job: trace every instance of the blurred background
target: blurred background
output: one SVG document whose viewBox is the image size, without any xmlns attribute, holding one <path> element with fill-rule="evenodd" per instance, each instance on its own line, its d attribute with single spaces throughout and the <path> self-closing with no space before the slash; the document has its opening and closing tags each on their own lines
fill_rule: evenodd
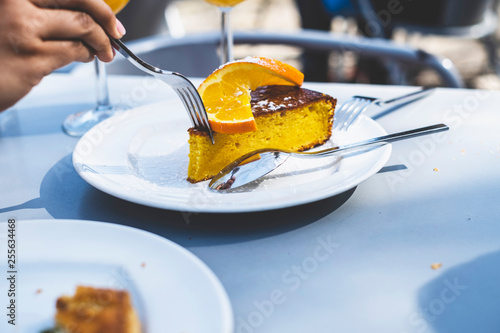
<svg viewBox="0 0 500 333">
<path fill-rule="evenodd" d="M 382 24 L 383 32 L 377 31 L 359 17 L 359 9 L 348 1 L 320 0 L 247 0 L 232 8 L 231 21 L 234 31 L 259 31 L 300 33 L 301 28 L 316 29 L 349 36 L 377 37 L 387 39 L 398 45 L 409 45 L 413 48 L 423 50 L 440 58 L 449 59 L 454 64 L 467 88 L 500 89 L 499 67 L 496 63 L 498 24 L 498 0 L 424 0 L 414 1 L 394 0 L 386 1 L 372 0 L 373 9 L 372 13 Z M 134 41 L 153 35 L 173 39 L 181 39 L 187 36 L 220 31 L 220 13 L 216 7 L 201 0 L 132 0 L 118 16 L 127 29 L 126 41 Z M 306 81 L 319 81 L 388 84 L 386 76 L 391 75 L 391 66 L 376 59 L 366 59 L 355 52 L 346 51 L 304 55 L 301 49 L 289 46 L 267 45 L 252 46 L 246 45 L 235 45 L 235 58 L 240 59 L 248 55 L 272 57 L 284 61 L 306 72 Z M 439 77 L 432 71 L 411 66 L 404 69 L 404 79 L 399 80 L 401 84 L 439 86 Z"/>
</svg>

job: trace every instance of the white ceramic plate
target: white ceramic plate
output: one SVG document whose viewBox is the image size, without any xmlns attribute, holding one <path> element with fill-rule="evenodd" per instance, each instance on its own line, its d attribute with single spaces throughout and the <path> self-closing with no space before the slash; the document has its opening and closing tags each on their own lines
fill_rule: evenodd
<svg viewBox="0 0 500 333">
<path fill-rule="evenodd" d="M 188 160 L 188 136 L 187 129 L 191 126 L 182 104 L 170 101 L 162 103 L 143 106 L 111 118 L 93 128 L 81 138 L 74 149 L 73 162 L 76 170 L 83 179 L 96 188 L 114 196 L 133 202 L 153 207 L 191 212 L 247 212 L 283 208 L 315 201 L 341 193 L 356 186 L 380 170 L 389 158 L 391 151 L 390 145 L 343 159 L 331 158 L 311 160 L 297 159 L 288 161 L 256 185 L 226 193 L 215 192 L 208 188 L 208 181 L 192 184 L 186 180 Z M 373 137 L 388 134 L 376 122 L 363 115 L 347 133 L 334 132 L 332 136 L 336 145 L 351 143 Z M 326 144 L 333 145 L 333 141 Z"/>
<path fill-rule="evenodd" d="M 7 325 L 8 332 L 34 333 L 54 326 L 55 303 L 58 296 L 74 294 L 77 284 L 129 290 L 146 333 L 166 332 L 181 333 L 189 332 L 228 333 L 233 332 L 233 314 L 227 294 L 213 272 L 200 260 L 190 252 L 172 242 L 151 233 L 128 227 L 108 223 L 71 220 L 35 220 L 31 221 L 19 221 L 16 228 L 18 255 L 17 274 L 17 326 Z M 6 238 L 7 226 L 1 223 L 2 238 Z M 7 253 L 6 242 L 0 241 L 3 253 Z M 3 264 L 3 272 L 8 271 Z"/>
</svg>

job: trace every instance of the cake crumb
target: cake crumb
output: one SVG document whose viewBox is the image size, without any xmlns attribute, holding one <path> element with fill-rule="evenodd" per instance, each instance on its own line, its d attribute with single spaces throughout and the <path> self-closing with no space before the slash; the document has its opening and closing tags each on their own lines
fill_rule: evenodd
<svg viewBox="0 0 500 333">
<path fill-rule="evenodd" d="M 437 168 L 433 168 L 433 171 L 438 172 L 440 170 Z"/>
<path fill-rule="evenodd" d="M 435 264 L 431 264 L 430 267 L 434 270 L 436 270 L 442 267 L 442 263 L 433 263 Z"/>
<path fill-rule="evenodd" d="M 146 267 L 146 263 L 144 262 L 142 262 L 141 265 L 142 268 L 145 268 Z"/>
<path fill-rule="evenodd" d="M 41 289 L 37 289 L 36 292 L 37 295 L 42 293 L 43 290 Z"/>
</svg>

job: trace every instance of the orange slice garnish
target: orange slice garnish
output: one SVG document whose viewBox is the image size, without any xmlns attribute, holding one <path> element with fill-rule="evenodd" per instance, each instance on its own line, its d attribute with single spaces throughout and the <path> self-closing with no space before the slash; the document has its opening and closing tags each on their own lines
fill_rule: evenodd
<svg viewBox="0 0 500 333">
<path fill-rule="evenodd" d="M 245 0 L 205 0 L 208 2 L 214 5 L 221 7 L 232 7 Z"/>
<path fill-rule="evenodd" d="M 198 89 L 204 103 L 212 130 L 217 132 L 230 134 L 256 131 L 256 124 L 250 107 L 250 92 L 261 86 L 272 85 L 302 85 L 304 76 L 300 71 L 289 65 L 277 60 L 261 57 L 248 58 L 223 65 L 204 80 Z"/>
</svg>

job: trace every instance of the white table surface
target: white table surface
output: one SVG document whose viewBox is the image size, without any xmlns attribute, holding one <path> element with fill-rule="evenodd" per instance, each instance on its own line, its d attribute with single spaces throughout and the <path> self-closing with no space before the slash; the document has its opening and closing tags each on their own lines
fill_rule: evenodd
<svg viewBox="0 0 500 333">
<path fill-rule="evenodd" d="M 227 291 L 233 306 L 236 332 L 500 332 L 500 203 L 500 92 L 440 89 L 425 99 L 386 115 L 371 114 L 389 133 L 437 123 L 447 123 L 452 130 L 433 137 L 423 137 L 394 144 L 391 157 L 383 170 L 352 190 L 337 196 L 298 207 L 247 214 L 194 214 L 150 208 L 120 200 L 94 189 L 80 178 L 71 165 L 71 153 L 78 139 L 67 136 L 60 130 L 64 117 L 94 104 L 94 83 L 92 78 L 51 75 L 13 108 L 0 114 L 0 223 L 12 217 L 19 221 L 34 219 L 77 219 L 112 222 L 150 231 L 182 245 L 200 258 L 214 271 Z M 169 88 L 140 77 L 110 77 L 112 100 L 135 106 L 177 97 Z M 389 98 L 416 88 L 336 84 L 315 84 L 306 83 L 305 87 L 328 93 L 342 101 L 355 94 Z M 440 269 L 431 269 L 433 263 L 443 263 Z"/>
</svg>

